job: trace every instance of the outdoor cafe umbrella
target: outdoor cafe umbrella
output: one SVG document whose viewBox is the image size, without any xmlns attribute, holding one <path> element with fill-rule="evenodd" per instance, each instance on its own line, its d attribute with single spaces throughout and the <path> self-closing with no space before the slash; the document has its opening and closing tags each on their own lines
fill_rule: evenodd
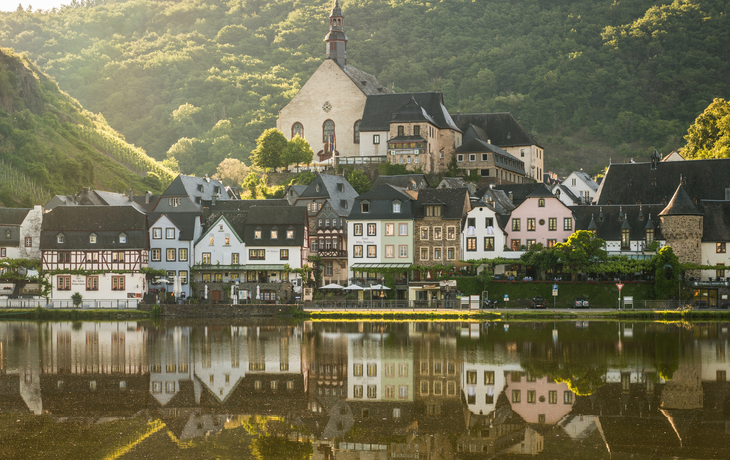
<svg viewBox="0 0 730 460">
<path fill-rule="evenodd" d="M 372 291 L 378 291 L 391 290 L 391 289 L 384 285 L 380 284 L 375 284 L 377 285 L 371 285 L 370 288 L 366 288 L 371 291 L 371 301 L 372 299 Z"/>
<path fill-rule="evenodd" d="M 343 288 L 343 290 L 352 291 L 356 291 L 363 290 L 366 289 L 358 285 L 354 285 L 354 284 Z"/>
<path fill-rule="evenodd" d="M 327 285 L 319 288 L 322 289 L 344 289 L 344 287 L 339 285 L 335 283 L 331 283 Z"/>
<path fill-rule="evenodd" d="M 180 277 L 175 275 L 174 279 L 173 292 L 176 299 L 180 296 L 181 290 Z"/>
</svg>

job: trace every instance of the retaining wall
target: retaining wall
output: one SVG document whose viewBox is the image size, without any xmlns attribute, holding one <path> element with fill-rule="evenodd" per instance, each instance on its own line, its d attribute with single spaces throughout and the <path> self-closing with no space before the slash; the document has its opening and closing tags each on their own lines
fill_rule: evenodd
<svg viewBox="0 0 730 460">
<path fill-rule="evenodd" d="M 263 304 L 242 305 L 210 304 L 187 304 L 183 305 L 169 304 L 162 304 L 160 315 L 167 317 L 211 317 L 220 318 L 227 317 L 274 316 L 287 313 L 296 309 L 295 305 Z"/>
</svg>

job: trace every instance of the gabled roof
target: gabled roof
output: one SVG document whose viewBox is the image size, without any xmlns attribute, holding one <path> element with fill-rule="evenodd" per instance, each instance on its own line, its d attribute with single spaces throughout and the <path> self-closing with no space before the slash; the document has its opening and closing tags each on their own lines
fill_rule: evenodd
<svg viewBox="0 0 730 460">
<path fill-rule="evenodd" d="M 148 213 L 148 221 L 150 227 L 154 227 L 158 220 L 163 216 L 167 217 L 178 229 L 180 232 L 179 240 L 184 241 L 193 241 L 197 219 L 202 214 L 199 212 L 186 212 L 176 213 L 178 212 L 162 213 Z"/>
<path fill-rule="evenodd" d="M 397 219 L 395 218 L 409 219 L 413 218 L 414 200 L 404 189 L 388 184 L 373 188 L 356 199 L 348 219 Z M 393 213 L 392 205 L 394 201 L 401 201 L 401 213 Z M 369 212 L 365 213 L 362 212 L 361 203 L 365 201 L 369 203 Z"/>
<path fill-rule="evenodd" d="M 514 156 L 508 152 L 494 145 L 488 143 L 479 139 L 473 139 L 466 143 L 456 149 L 456 154 L 483 153 L 493 153 L 495 165 L 521 174 L 525 174 L 524 161 Z"/>
<path fill-rule="evenodd" d="M 653 204 L 667 202 L 674 194 L 680 179 L 690 199 L 707 200 L 726 200 L 725 190 L 730 184 L 730 159 L 708 159 L 701 160 L 656 162 L 656 169 L 652 169 L 651 163 L 640 163 L 610 164 L 596 194 L 594 202 L 600 205 L 610 202 L 614 204 L 635 204 L 639 199 L 642 203 Z"/>
<path fill-rule="evenodd" d="M 41 248 L 48 249 L 127 249 L 149 248 L 147 229 L 147 215 L 130 206 L 59 206 L 44 215 L 41 231 Z M 92 232 L 97 235 L 97 243 L 89 243 L 89 236 Z M 64 243 L 57 243 L 56 237 L 59 233 L 63 233 L 65 237 Z M 119 243 L 119 236 L 123 232 L 127 238 L 127 243 Z"/>
<path fill-rule="evenodd" d="M 441 219 L 460 219 L 470 210 L 465 208 L 468 204 L 468 190 L 465 188 L 443 188 L 441 189 L 427 189 L 419 191 L 417 199 L 415 203 L 414 218 L 421 219 L 425 217 L 425 206 L 430 205 L 439 204 L 443 205 Z"/>
<path fill-rule="evenodd" d="M 353 82 L 366 96 L 393 93 L 393 91 L 383 85 L 372 75 L 358 69 L 350 65 L 346 65 L 343 70 L 344 72 Z"/>
<path fill-rule="evenodd" d="M 493 145 L 504 146 L 519 146 L 538 145 L 532 135 L 528 133 L 512 115 L 508 112 L 503 112 L 499 113 L 486 113 L 458 114 L 452 117 L 459 128 L 463 131 L 467 131 L 470 125 L 474 125 L 475 128 L 480 128 L 470 131 L 468 138 L 465 134 L 463 141 L 465 143 L 474 138 L 478 138 Z"/>
<path fill-rule="evenodd" d="M 509 214 L 516 207 L 509 199 L 508 195 L 502 190 L 498 190 L 487 187 L 480 190 L 476 194 L 481 200 L 471 207 L 478 207 L 484 205 L 481 203 L 486 203 L 496 212 L 500 214 Z"/>
<path fill-rule="evenodd" d="M 621 205 L 599 206 L 569 206 L 576 220 L 575 230 L 592 230 L 591 223 L 595 223 L 596 236 L 607 241 L 621 241 L 621 229 L 626 222 L 630 228 L 630 240 L 641 240 L 645 238 L 645 231 L 650 221 L 655 230 L 654 239 L 660 240 L 664 238 L 661 233 L 659 214 L 663 207 L 662 205 Z"/>
<path fill-rule="evenodd" d="M 349 214 L 355 199 L 359 195 L 355 190 L 343 176 L 318 174 L 314 181 L 300 194 L 299 199 L 327 198 L 334 211 L 340 216 L 345 217 Z M 346 206 L 343 206 L 342 200 L 346 200 Z"/>
<path fill-rule="evenodd" d="M 467 183 L 463 177 L 443 177 L 439 184 L 440 188 L 467 188 Z"/>
<path fill-rule="evenodd" d="M 574 171 L 570 174 L 575 175 L 582 180 L 585 184 L 589 186 L 592 190 L 597 191 L 599 187 L 597 183 L 586 173 L 584 171 L 580 170 L 581 171 Z"/>
<path fill-rule="evenodd" d="M 426 111 L 426 110 L 417 103 L 414 97 L 410 97 L 412 98 L 405 104 L 399 108 L 392 118 L 390 122 L 401 122 L 405 123 L 420 122 L 427 122 L 433 125 L 437 125 L 435 121 Z"/>
<path fill-rule="evenodd" d="M 556 198 L 544 183 L 539 183 L 533 191 L 527 195 L 530 198 Z"/>
<path fill-rule="evenodd" d="M 18 226 L 22 224 L 27 215 L 32 209 L 30 208 L 0 208 L 0 226 Z M 1 234 L 0 238 L 2 238 Z"/>
<path fill-rule="evenodd" d="M 555 196 L 557 196 L 557 192 L 559 191 L 561 195 L 566 195 L 573 203 L 578 204 L 582 201 L 566 186 L 562 184 L 557 184 L 553 186 L 552 191 Z"/>
<path fill-rule="evenodd" d="M 671 200 L 665 208 L 660 212 L 659 216 L 670 216 L 693 215 L 703 215 L 692 202 L 684 189 L 683 185 L 680 183 L 675 192 Z"/>
<path fill-rule="evenodd" d="M 160 197 L 169 197 L 173 196 L 177 197 L 186 196 L 191 198 L 196 207 L 201 208 L 197 202 L 196 198 L 203 200 L 212 200 L 213 196 L 219 201 L 229 200 L 229 198 L 222 183 L 220 181 L 206 177 L 196 177 L 179 174 L 163 193 Z"/>
<path fill-rule="evenodd" d="M 215 216 L 211 216 L 207 221 L 206 229 L 202 232 L 200 237 L 196 242 L 196 244 L 204 239 L 210 232 L 214 231 L 217 225 L 222 222 L 229 228 L 230 228 L 236 238 L 239 242 L 243 242 L 243 237 L 242 233 L 239 233 L 229 220 L 228 221 L 227 217 L 232 217 L 241 216 L 244 214 L 230 213 L 222 214 L 218 212 Z"/>
<path fill-rule="evenodd" d="M 715 242 L 730 242 L 730 201 L 702 201 L 698 207 L 703 214 L 703 230 L 702 241 Z"/>
<path fill-rule="evenodd" d="M 430 186 L 424 174 L 408 174 L 404 175 L 380 176 L 373 182 L 372 189 L 388 184 L 408 190 L 419 190 L 423 188 L 423 186 L 428 187 Z"/>
<path fill-rule="evenodd" d="M 360 127 L 361 131 L 388 131 L 391 123 L 399 110 L 404 107 L 413 98 L 432 120 L 436 127 L 443 129 L 450 129 L 461 131 L 453 121 L 443 103 L 443 95 L 439 92 L 428 92 L 426 93 L 409 93 L 374 95 L 369 95 L 367 98 Z"/>
<path fill-rule="evenodd" d="M 307 222 L 307 208 L 296 206 L 271 208 L 264 206 L 255 206 L 250 208 L 245 224 L 242 236 L 245 243 L 249 246 L 303 246 L 305 229 Z M 294 228 L 294 239 L 286 240 L 286 230 L 290 227 Z M 279 235 L 277 239 L 271 239 L 270 230 L 277 227 Z M 256 239 L 255 235 L 255 229 L 262 229 L 262 239 Z"/>
</svg>

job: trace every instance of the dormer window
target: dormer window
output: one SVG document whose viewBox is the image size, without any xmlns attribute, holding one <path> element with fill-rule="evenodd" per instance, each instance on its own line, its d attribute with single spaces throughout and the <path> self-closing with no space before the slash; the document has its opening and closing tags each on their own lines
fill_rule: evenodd
<svg viewBox="0 0 730 460">
<path fill-rule="evenodd" d="M 220 188 L 219 186 L 215 186 L 214 188 L 214 192 L 216 195 L 220 193 Z"/>
<path fill-rule="evenodd" d="M 204 190 L 204 186 L 201 184 L 199 184 L 197 188 L 199 192 L 203 192 Z"/>
<path fill-rule="evenodd" d="M 399 201 L 394 201 L 392 204 L 392 212 L 395 213 L 400 213 L 401 211 L 401 202 Z"/>
<path fill-rule="evenodd" d="M 289 240 L 294 239 L 294 231 L 293 227 L 289 227 L 286 232 L 286 239 Z"/>
<path fill-rule="evenodd" d="M 97 235 L 94 233 L 92 233 L 89 237 L 89 241 L 91 244 L 95 244 L 97 241 Z"/>
<path fill-rule="evenodd" d="M 272 228 L 270 232 L 270 238 L 273 239 L 278 239 L 278 229 L 276 228 Z"/>
<path fill-rule="evenodd" d="M 57 243 L 62 244 L 65 242 L 65 236 L 62 234 L 58 234 L 57 237 Z"/>
<path fill-rule="evenodd" d="M 318 183 L 315 188 L 316 192 L 320 192 L 320 186 Z"/>
<path fill-rule="evenodd" d="M 545 200 L 544 198 L 540 198 L 538 201 L 538 206 L 541 207 L 545 207 Z"/>
<path fill-rule="evenodd" d="M 366 201 L 362 202 L 361 203 L 361 212 L 364 213 L 369 213 L 370 203 Z"/>
<path fill-rule="evenodd" d="M 652 244 L 654 240 L 654 228 L 650 228 L 645 230 L 646 245 L 648 246 Z"/>
<path fill-rule="evenodd" d="M 340 206 L 344 209 L 348 209 L 348 204 L 347 200 L 340 200 Z"/>
<path fill-rule="evenodd" d="M 6 239 L 10 239 L 11 237 L 11 232 L 10 230 L 6 230 Z"/>
<path fill-rule="evenodd" d="M 259 227 L 257 227 L 254 232 L 254 237 L 256 240 L 260 240 L 262 237 L 262 229 Z"/>
<path fill-rule="evenodd" d="M 338 191 L 340 192 L 344 192 L 345 189 L 344 184 L 340 183 L 338 185 Z"/>
<path fill-rule="evenodd" d="M 439 205 L 433 205 L 431 206 L 426 206 L 425 209 L 426 213 L 426 217 L 440 217 L 441 215 L 441 206 Z"/>
<path fill-rule="evenodd" d="M 119 243 L 126 243 L 127 241 L 127 237 L 125 233 L 121 233 L 119 236 Z"/>
</svg>

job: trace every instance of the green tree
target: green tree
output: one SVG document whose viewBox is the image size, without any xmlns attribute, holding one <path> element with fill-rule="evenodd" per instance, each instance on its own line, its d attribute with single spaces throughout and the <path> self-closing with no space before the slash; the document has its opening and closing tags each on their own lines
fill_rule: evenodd
<svg viewBox="0 0 730 460">
<path fill-rule="evenodd" d="M 240 186 L 248 176 L 250 168 L 238 159 L 230 158 L 226 158 L 217 166 L 217 174 L 221 181 L 226 185 Z"/>
<path fill-rule="evenodd" d="M 654 288 L 656 297 L 659 299 L 673 298 L 676 293 L 678 296 L 678 285 L 682 281 L 678 280 L 678 276 L 681 272 L 678 257 L 675 255 L 671 246 L 663 246 L 652 259 L 649 265 L 649 269 L 654 272 Z"/>
<path fill-rule="evenodd" d="M 358 194 L 362 194 L 369 190 L 372 185 L 370 181 L 365 174 L 361 171 L 354 168 L 345 173 L 345 178 L 355 190 Z"/>
<path fill-rule="evenodd" d="M 689 128 L 685 137 L 687 144 L 682 151 L 686 159 L 717 158 L 730 158 L 730 102 L 717 97 L 697 118 Z"/>
<path fill-rule="evenodd" d="M 282 155 L 283 165 L 302 164 L 310 165 L 311 164 L 314 153 L 309 143 L 297 134 L 292 140 L 288 142 L 286 147 Z"/>
<path fill-rule="evenodd" d="M 601 263 L 605 261 L 607 257 L 605 249 L 605 241 L 596 237 L 593 232 L 586 230 L 579 230 L 572 234 L 566 243 L 559 243 L 555 245 L 555 249 L 558 253 L 565 269 L 572 274 L 572 278 L 574 281 L 578 273 L 588 272 L 593 265 Z"/>
<path fill-rule="evenodd" d="M 243 188 L 248 189 L 251 199 L 258 199 L 259 191 L 260 188 L 265 185 L 263 180 L 257 173 L 252 171 L 246 177 L 242 184 Z"/>
<path fill-rule="evenodd" d="M 268 171 L 274 169 L 284 166 L 282 155 L 287 146 L 287 141 L 282 132 L 275 128 L 271 128 L 264 131 L 256 141 L 257 145 L 255 149 L 251 152 L 251 160 L 254 165 L 260 168 Z"/>
</svg>

